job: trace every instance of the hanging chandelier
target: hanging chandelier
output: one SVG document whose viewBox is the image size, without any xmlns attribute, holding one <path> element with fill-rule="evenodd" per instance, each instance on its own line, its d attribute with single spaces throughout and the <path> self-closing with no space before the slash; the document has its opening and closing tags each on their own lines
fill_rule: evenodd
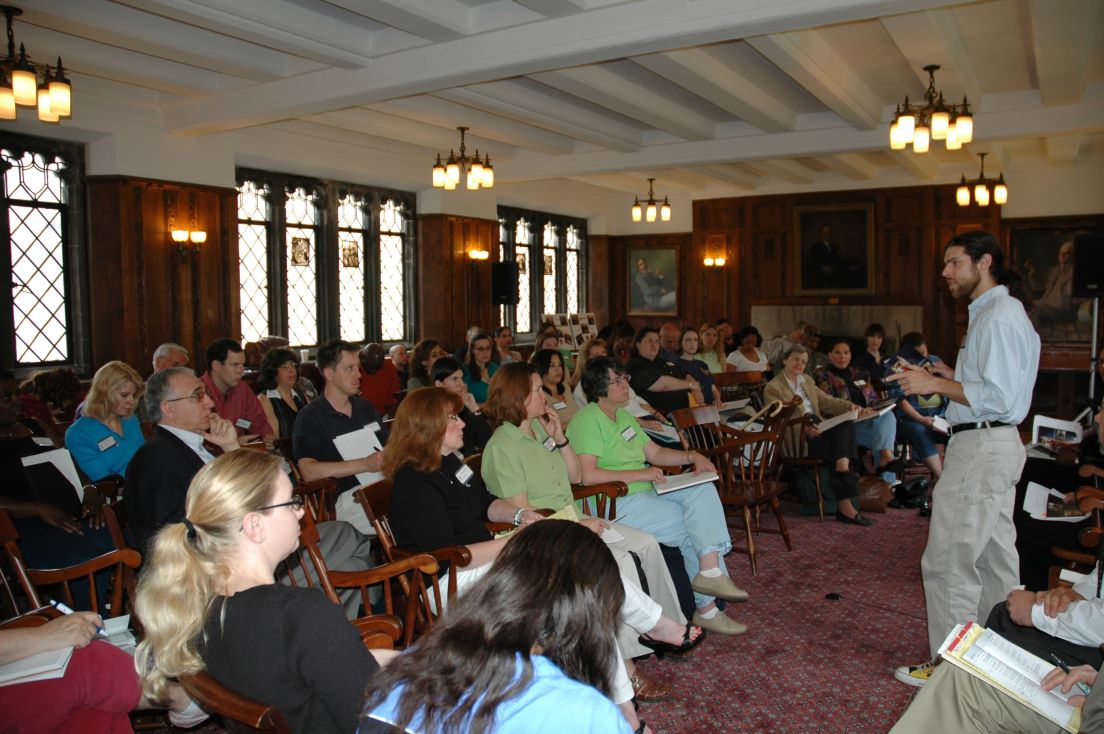
<svg viewBox="0 0 1104 734">
<path fill-rule="evenodd" d="M 447 161 L 443 163 L 439 153 L 433 168 L 432 183 L 435 188 L 443 188 L 447 190 L 454 190 L 464 175 L 466 182 L 466 189 L 475 190 L 482 188 L 492 188 L 494 184 L 494 170 L 487 153 L 481 162 L 478 148 L 470 158 L 466 153 L 465 134 L 469 127 L 460 126 L 460 153 L 458 157 L 451 148 Z"/>
<path fill-rule="evenodd" d="M 969 205 L 971 201 L 971 186 L 974 200 L 978 206 L 985 207 L 989 205 L 991 192 L 993 202 L 999 205 L 1006 204 L 1008 197 L 1008 190 L 1002 172 L 998 179 L 986 179 L 984 172 L 984 159 L 987 153 L 977 153 L 981 161 L 979 177 L 968 182 L 964 174 L 956 191 L 956 200 L 958 205 L 964 207 Z"/>
<path fill-rule="evenodd" d="M 0 120 L 15 120 L 18 106 L 37 107 L 39 121 L 58 124 L 60 118 L 71 116 L 71 83 L 65 76 L 61 58 L 58 58 L 56 67 L 33 64 L 28 58 L 23 44 L 19 44 L 19 52 L 17 57 L 12 24 L 12 18 L 22 15 L 22 10 L 12 6 L 0 5 L 0 10 L 6 18 L 8 56 L 0 62 Z M 40 68 L 42 74 L 40 82 L 39 75 Z"/>
<path fill-rule="evenodd" d="M 945 103 L 941 91 L 937 92 L 934 83 L 934 72 L 941 68 L 934 64 L 923 67 L 929 74 L 929 85 L 924 97 L 924 105 L 911 104 L 906 94 L 903 104 L 898 105 L 890 131 L 890 149 L 902 150 L 911 143 L 914 153 L 927 153 L 931 141 L 944 140 L 947 150 L 958 150 L 965 144 L 971 142 L 973 137 L 973 119 L 965 95 L 961 104 Z"/>
<path fill-rule="evenodd" d="M 666 195 L 661 203 L 655 199 L 653 187 L 654 178 L 648 178 L 649 184 L 648 199 L 643 203 L 635 196 L 631 212 L 633 222 L 640 222 L 644 218 L 648 222 L 655 222 L 657 217 L 657 206 L 659 210 L 659 218 L 663 221 L 669 221 L 671 217 L 671 208 Z"/>
</svg>

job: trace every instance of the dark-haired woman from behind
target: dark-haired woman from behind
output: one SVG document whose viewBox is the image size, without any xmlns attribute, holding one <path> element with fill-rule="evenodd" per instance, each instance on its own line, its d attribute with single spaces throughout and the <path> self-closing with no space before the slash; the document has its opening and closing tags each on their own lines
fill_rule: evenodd
<svg viewBox="0 0 1104 734">
<path fill-rule="evenodd" d="M 435 361 L 431 372 L 432 386 L 440 387 L 461 398 L 463 405 L 458 415 L 464 424 L 462 454 L 466 457 L 483 450 L 493 433 L 492 428 L 465 383 L 462 365 L 454 357 L 446 356 Z"/>
<path fill-rule="evenodd" d="M 624 594 L 615 563 L 602 541 L 591 531 L 571 522 L 550 520 L 527 527 L 509 542 L 484 578 L 454 603 L 444 621 L 438 622 L 413 650 L 401 656 L 374 678 L 367 692 L 360 734 L 392 731 L 386 723 L 411 732 L 494 734 L 627 733 L 633 731 L 610 699 L 614 645 L 608 630 L 616 625 Z"/>
<path fill-rule="evenodd" d="M 293 435 L 293 427 L 299 411 L 309 401 L 298 387 L 299 379 L 299 357 L 290 348 L 273 348 L 264 354 L 261 365 L 259 384 L 261 392 L 258 398 L 270 426 L 277 430 L 277 437 L 289 437 Z"/>
</svg>

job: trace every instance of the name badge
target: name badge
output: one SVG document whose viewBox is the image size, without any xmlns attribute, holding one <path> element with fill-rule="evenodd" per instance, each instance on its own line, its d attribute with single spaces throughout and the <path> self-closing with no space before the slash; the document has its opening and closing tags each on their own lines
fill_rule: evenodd
<svg viewBox="0 0 1104 734">
<path fill-rule="evenodd" d="M 113 438 L 115 437 L 108 436 L 98 442 L 97 445 L 100 451 L 103 452 L 117 445 L 117 441 Z"/>
<path fill-rule="evenodd" d="M 251 427 L 252 423 L 251 421 L 244 418 L 240 418 L 235 422 L 235 426 L 244 430 L 247 430 Z"/>
<path fill-rule="evenodd" d="M 622 436 L 625 441 L 630 441 L 635 438 L 637 434 L 634 429 L 630 426 L 623 430 L 621 433 Z"/>
<path fill-rule="evenodd" d="M 542 445 L 546 450 L 550 452 L 555 449 L 555 440 L 550 436 L 545 439 Z"/>
<path fill-rule="evenodd" d="M 474 474 L 474 472 L 468 465 L 463 465 L 455 472 L 455 476 L 462 484 L 467 485 Z"/>
<path fill-rule="evenodd" d="M 565 401 L 559 401 L 552 404 L 552 408 L 558 411 L 564 410 L 567 406 Z"/>
<path fill-rule="evenodd" d="M 365 426 L 368 430 L 374 433 L 378 433 L 381 428 L 378 422 L 373 421 Z"/>
<path fill-rule="evenodd" d="M 858 386 L 859 387 L 865 386 L 867 384 L 865 380 L 856 380 L 855 382 L 854 380 L 854 385 Z"/>
</svg>

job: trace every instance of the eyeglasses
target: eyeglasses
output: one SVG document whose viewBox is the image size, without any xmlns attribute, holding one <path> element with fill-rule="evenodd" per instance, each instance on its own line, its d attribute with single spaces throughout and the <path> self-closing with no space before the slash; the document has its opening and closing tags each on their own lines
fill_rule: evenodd
<svg viewBox="0 0 1104 734">
<path fill-rule="evenodd" d="M 458 415 L 454 414 L 448 414 L 446 419 L 450 422 L 455 422 L 459 423 L 463 420 Z"/>
<path fill-rule="evenodd" d="M 629 381 L 625 377 L 621 376 L 616 376 L 611 378 L 609 382 L 610 386 L 617 385 L 622 385 L 627 383 Z"/>
<path fill-rule="evenodd" d="M 292 507 L 295 512 L 303 509 L 305 502 L 303 495 L 294 495 L 292 499 L 286 502 L 274 504 L 258 508 L 258 512 L 287 506 Z"/>
<path fill-rule="evenodd" d="M 192 399 L 196 402 L 201 402 L 206 394 L 204 388 L 197 388 L 194 392 L 186 396 L 167 399 L 161 402 L 173 402 Z"/>
</svg>

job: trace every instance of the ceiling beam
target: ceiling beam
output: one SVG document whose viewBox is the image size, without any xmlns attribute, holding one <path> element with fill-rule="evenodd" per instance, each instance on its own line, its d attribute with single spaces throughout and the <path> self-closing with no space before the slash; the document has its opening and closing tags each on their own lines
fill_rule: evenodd
<svg viewBox="0 0 1104 734">
<path fill-rule="evenodd" d="M 895 152 L 892 157 L 894 161 L 903 169 L 914 177 L 923 181 L 933 181 L 939 174 L 939 161 L 928 154 L 916 154 L 909 150 Z"/>
<path fill-rule="evenodd" d="M 447 151 L 459 148 L 459 134 L 456 130 L 418 122 L 363 108 L 354 108 L 302 118 L 308 121 L 393 140 L 398 144 L 416 145 L 426 148 L 430 157 L 434 153 L 443 153 L 447 158 Z M 477 149 L 481 154 L 490 153 L 496 158 L 512 158 L 517 153 L 512 147 L 506 146 L 469 131 L 465 138 L 469 156 Z"/>
<path fill-rule="evenodd" d="M 779 159 L 759 160 L 752 162 L 749 166 L 768 176 L 774 177 L 793 184 L 811 184 L 815 180 L 816 172 L 808 166 L 797 161 L 780 158 Z"/>
<path fill-rule="evenodd" d="M 692 48 L 635 57 L 632 61 L 682 87 L 766 132 L 780 132 L 794 129 L 796 125 L 796 112 L 778 100 L 771 90 L 763 87 L 750 71 L 750 66 L 733 66 L 719 56 L 716 48 Z M 755 53 L 742 44 L 728 44 L 741 47 L 730 52 Z"/>
<path fill-rule="evenodd" d="M 627 174 L 597 174 L 585 176 L 569 177 L 573 180 L 613 190 L 631 194 L 638 197 L 647 197 L 647 181 Z"/>
<path fill-rule="evenodd" d="M 531 10 L 547 18 L 577 14 L 587 9 L 587 0 L 513 0 L 518 4 Z"/>
<path fill-rule="evenodd" d="M 718 164 L 714 165 L 698 166 L 689 169 L 732 186 L 751 191 L 755 190 L 761 177 L 742 166 L 730 164 Z"/>
<path fill-rule="evenodd" d="M 870 130 L 883 122 L 883 106 L 881 102 L 844 58 L 834 51 L 817 31 L 808 30 L 746 39 L 748 43 L 816 97 L 842 119 L 858 129 Z"/>
<path fill-rule="evenodd" d="M 637 55 L 754 35 L 776 33 L 814 25 L 872 18 L 885 14 L 952 5 L 959 0 L 828 0 L 779 3 L 774 0 L 696 0 L 639 0 L 631 4 L 599 8 L 578 16 L 555 18 L 484 33 L 476 43 L 465 37 L 376 56 L 367 68 L 357 70 L 325 69 L 234 91 L 166 105 L 164 111 L 167 131 L 196 135 L 257 125 L 267 122 L 405 96 Z"/>
<path fill-rule="evenodd" d="M 500 115 L 527 123 L 603 147 L 627 152 L 638 150 L 642 144 L 641 130 L 591 110 L 582 104 L 573 104 L 540 91 L 540 86 L 527 80 L 510 80 L 501 82 L 439 92 L 436 96 L 480 109 L 491 110 Z"/>
<path fill-rule="evenodd" d="M 1032 0 L 1029 4 L 1035 61 L 1040 94 L 1044 105 L 1066 104 L 1077 101 L 1085 91 L 1088 69 L 1091 63 L 1094 36 L 1100 32 L 1102 19 L 1100 0 L 1069 0 L 1059 3 Z"/>
<path fill-rule="evenodd" d="M 816 160 L 830 169 L 852 180 L 869 180 L 875 177 L 881 169 L 871 162 L 861 153 L 838 153 L 834 155 L 817 156 Z"/>
<path fill-rule="evenodd" d="M 470 8 L 454 0 L 435 0 L 431 2 L 413 2 L 409 0 L 326 0 L 332 4 L 421 38 L 437 43 L 447 42 L 463 38 L 470 33 Z"/>
<path fill-rule="evenodd" d="M 928 89 L 928 76 L 922 67 L 935 63 L 942 67 L 937 73 L 937 87 L 946 93 L 948 102 L 959 101 L 964 94 L 976 103 L 981 97 L 981 86 L 953 10 L 940 10 L 928 12 L 882 18 L 881 24 L 900 51 L 919 82 L 912 90 L 913 101 L 920 101 L 917 92 Z"/>
<path fill-rule="evenodd" d="M 661 130 L 686 140 L 702 140 L 714 137 L 716 122 L 690 109 L 680 100 L 674 99 L 648 85 L 619 73 L 613 64 L 599 64 L 531 75 L 534 80 L 641 122 L 647 126 Z"/>
<path fill-rule="evenodd" d="M 1048 136 L 1044 138 L 1044 145 L 1048 160 L 1054 165 L 1065 166 L 1075 164 L 1079 158 L 1085 142 L 1085 136 L 1078 134 L 1062 135 Z"/>
</svg>

